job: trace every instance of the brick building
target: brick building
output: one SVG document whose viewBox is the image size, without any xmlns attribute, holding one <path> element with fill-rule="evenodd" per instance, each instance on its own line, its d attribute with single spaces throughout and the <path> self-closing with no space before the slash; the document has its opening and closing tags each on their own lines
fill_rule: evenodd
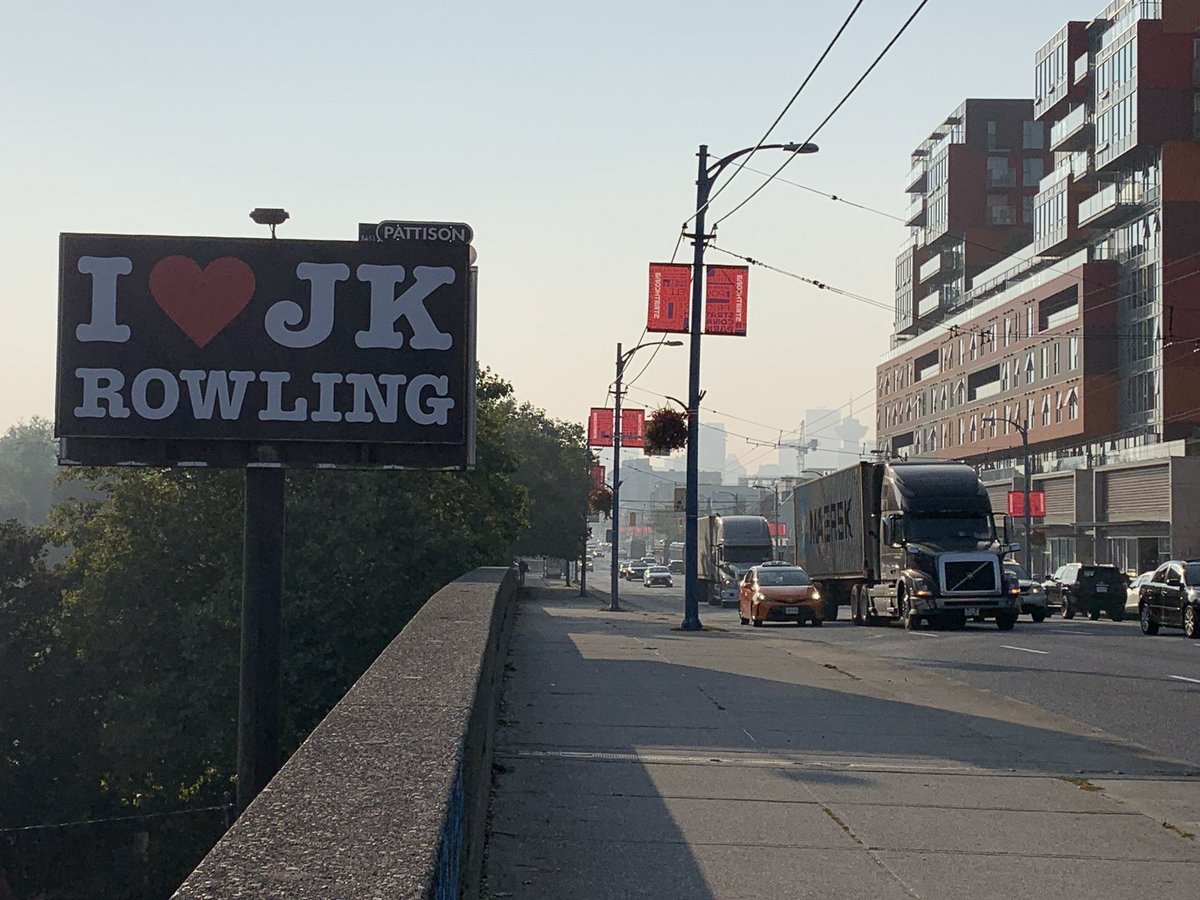
<svg viewBox="0 0 1200 900">
<path fill-rule="evenodd" d="M 881 448 L 899 456 L 962 459 L 978 465 L 999 509 L 1006 492 L 1023 484 L 1025 428 L 1035 486 L 1047 491 L 1046 548 L 1034 567 L 1043 572 L 1075 559 L 1111 562 L 1139 572 L 1170 556 L 1200 556 L 1200 449 L 1192 445 L 1200 430 L 1200 54 L 1200 4 L 1192 0 L 1119 0 L 1090 21 L 1069 21 L 1035 55 L 1035 94 L 1016 134 L 1017 101 L 966 101 L 962 121 L 987 122 L 982 138 L 965 136 L 965 147 L 987 159 L 981 184 L 977 161 L 968 166 L 927 142 L 918 150 L 907 188 L 925 210 L 924 218 L 910 214 L 911 237 L 898 266 L 894 344 L 877 371 L 877 432 Z M 1038 134 L 1046 135 L 1047 164 L 1034 190 L 1024 183 L 1038 172 Z M 934 183 L 950 202 L 948 222 L 932 213 Z M 932 171 L 948 162 L 944 182 Z"/>
</svg>

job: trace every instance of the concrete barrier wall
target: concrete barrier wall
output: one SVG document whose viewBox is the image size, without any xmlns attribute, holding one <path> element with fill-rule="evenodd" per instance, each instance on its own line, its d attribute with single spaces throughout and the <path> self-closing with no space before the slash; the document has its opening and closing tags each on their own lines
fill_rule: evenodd
<svg viewBox="0 0 1200 900">
<path fill-rule="evenodd" d="M 497 707 L 517 591 L 515 570 L 485 567 L 466 574 L 432 597 L 322 722 L 177 891 L 175 898 L 326 900 L 333 897 L 382 898 L 475 897 L 479 890 Z"/>
</svg>

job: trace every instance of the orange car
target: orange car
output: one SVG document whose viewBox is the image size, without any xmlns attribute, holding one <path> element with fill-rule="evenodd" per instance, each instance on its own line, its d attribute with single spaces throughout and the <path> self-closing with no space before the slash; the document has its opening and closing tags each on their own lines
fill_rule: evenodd
<svg viewBox="0 0 1200 900">
<path fill-rule="evenodd" d="M 759 626 L 765 621 L 789 621 L 799 625 L 807 621 L 819 627 L 822 623 L 823 607 L 819 590 L 802 567 L 769 563 L 752 567 L 742 579 L 739 592 L 739 612 L 741 624 Z"/>
</svg>

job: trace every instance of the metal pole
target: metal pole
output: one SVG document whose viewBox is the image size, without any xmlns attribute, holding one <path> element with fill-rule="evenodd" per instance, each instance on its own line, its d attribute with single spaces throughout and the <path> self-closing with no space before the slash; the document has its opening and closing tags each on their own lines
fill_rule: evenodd
<svg viewBox="0 0 1200 900">
<path fill-rule="evenodd" d="M 711 184 L 707 171 L 708 145 L 700 145 L 698 155 L 697 193 L 692 281 L 692 301 L 690 319 L 690 353 L 688 407 L 688 429 L 685 519 L 685 591 L 684 614 L 681 629 L 685 631 L 702 630 L 699 615 L 700 582 L 698 576 L 698 446 L 703 276 L 706 210 Z"/>
<path fill-rule="evenodd" d="M 1031 535 L 1031 517 L 1030 502 L 1031 480 L 1030 459 L 1028 447 L 1028 419 L 1026 419 L 1025 424 L 1020 430 L 1022 438 L 1024 461 L 1024 527 L 1025 549 L 1025 567 L 1030 576 L 1033 577 Z"/>
<path fill-rule="evenodd" d="M 245 472 L 244 548 L 237 763 L 237 812 L 241 814 L 277 771 L 279 749 L 279 692 L 281 617 L 285 515 L 285 474 L 282 468 L 248 467 Z"/>
<path fill-rule="evenodd" d="M 619 500 L 620 486 L 621 411 L 621 383 L 623 371 L 622 345 L 618 342 L 616 349 L 615 405 L 613 436 L 613 481 L 612 492 L 613 496 L 612 519 L 610 604 L 609 611 L 619 611 L 619 567 L 618 558 L 619 554 L 620 508 Z"/>
</svg>

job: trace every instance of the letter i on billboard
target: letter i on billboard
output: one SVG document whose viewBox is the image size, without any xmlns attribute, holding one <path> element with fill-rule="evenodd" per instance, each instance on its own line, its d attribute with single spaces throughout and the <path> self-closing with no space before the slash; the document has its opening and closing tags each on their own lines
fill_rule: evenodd
<svg viewBox="0 0 1200 900">
<path fill-rule="evenodd" d="M 686 264 L 673 264 L 651 263 L 649 267 L 649 287 L 647 331 L 662 333 L 686 333 L 689 329 L 689 312 L 691 288 L 691 266 Z"/>
<path fill-rule="evenodd" d="M 705 315 L 704 334 L 743 336 L 747 335 L 747 302 L 748 266 L 724 266 L 715 265 L 706 267 Z"/>
</svg>

